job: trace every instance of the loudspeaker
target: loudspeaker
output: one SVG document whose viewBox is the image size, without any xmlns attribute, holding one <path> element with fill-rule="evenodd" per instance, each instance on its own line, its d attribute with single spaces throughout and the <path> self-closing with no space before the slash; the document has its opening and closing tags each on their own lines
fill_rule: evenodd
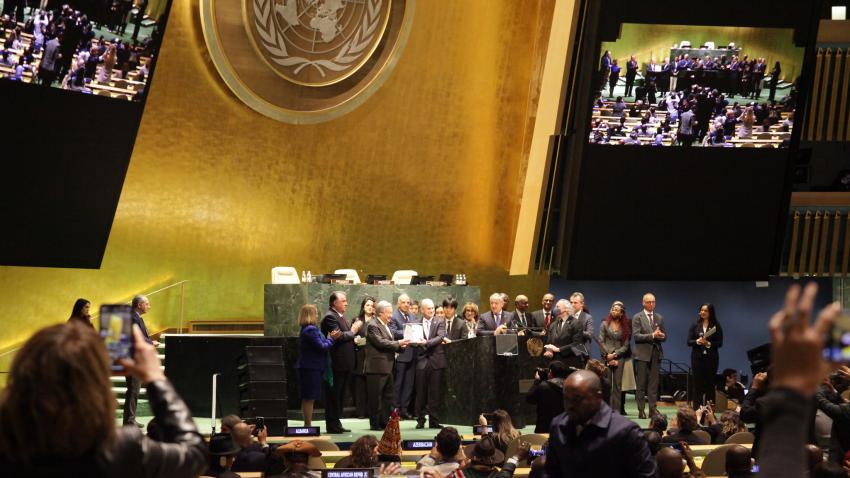
<svg viewBox="0 0 850 478">
<path fill-rule="evenodd" d="M 245 346 L 247 362 L 251 364 L 276 364 L 278 365 L 283 363 L 283 353 L 281 347 L 269 346 Z"/>
<path fill-rule="evenodd" d="M 240 392 L 240 396 L 247 398 L 248 397 L 255 399 L 287 399 L 286 382 L 280 381 L 256 382 L 250 381 L 252 382 L 243 383 L 239 385 Z"/>
<path fill-rule="evenodd" d="M 239 368 L 240 377 L 244 380 L 249 381 L 286 381 L 286 371 L 281 361 L 277 364 L 271 364 L 265 363 L 240 365 Z"/>
<path fill-rule="evenodd" d="M 684 372 L 666 373 L 662 372 L 660 376 L 660 391 L 659 395 L 669 395 L 675 397 L 680 396 L 682 391 L 686 392 L 689 390 L 688 385 L 689 374 Z"/>
<path fill-rule="evenodd" d="M 244 416 L 259 417 L 257 416 L 268 417 L 287 417 L 287 412 L 286 408 L 287 401 L 284 399 L 254 399 L 240 400 L 240 407 Z"/>
</svg>

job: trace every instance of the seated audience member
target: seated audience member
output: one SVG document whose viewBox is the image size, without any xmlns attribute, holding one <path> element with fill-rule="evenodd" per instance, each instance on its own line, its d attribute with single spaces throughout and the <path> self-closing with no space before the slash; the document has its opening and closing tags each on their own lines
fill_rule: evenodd
<svg viewBox="0 0 850 478">
<path fill-rule="evenodd" d="M 417 462 L 417 470 L 426 467 L 441 466 L 440 470 L 442 474 L 449 474 L 459 467 L 464 457 L 460 452 L 462 443 L 461 437 L 458 432 L 454 427 L 444 427 L 435 437 L 436 444 L 429 453 Z"/>
<path fill-rule="evenodd" d="M 498 471 L 498 467 L 502 465 L 505 461 L 504 453 L 497 448 L 491 435 L 485 435 L 477 442 L 464 448 L 464 453 L 470 461 L 462 470 L 463 476 L 471 478 L 480 478 L 493 477 Z"/>
<path fill-rule="evenodd" d="M 619 117 L 623 117 L 624 112 L 627 107 L 622 97 L 623 96 L 618 96 L 615 102 L 612 107 L 612 116 Z"/>
<path fill-rule="evenodd" d="M 554 419 L 550 428 L 549 443 L 546 456 L 546 472 L 549 477 L 596 477 L 617 478 L 621 477 L 648 478 L 657 476 L 656 463 L 652 457 L 646 440 L 638 425 L 616 413 L 602 400 L 601 383 L 597 375 L 587 370 L 580 370 L 573 373 L 565 380 L 564 389 L 565 412 Z"/>
<path fill-rule="evenodd" d="M 553 418 L 563 412 L 563 383 L 570 371 L 561 361 L 553 360 L 549 365 L 546 377 L 541 377 L 539 371 L 535 373 L 535 381 L 526 394 L 526 402 L 537 405 L 537 415 L 534 433 L 548 433 Z"/>
<path fill-rule="evenodd" d="M 668 428 L 668 420 L 666 415 L 661 413 L 655 413 L 651 415 L 649 423 L 649 428 L 658 432 L 662 436 L 665 434 Z"/>
<path fill-rule="evenodd" d="M 611 384 L 607 377 L 608 368 L 600 360 L 594 359 L 590 359 L 585 366 L 586 369 L 596 374 L 600 378 L 602 389 L 603 400 L 605 403 L 610 405 Z"/>
<path fill-rule="evenodd" d="M 742 401 L 745 395 L 744 390 L 744 386 L 738 380 L 738 374 L 734 369 L 728 368 L 723 370 L 724 384 L 721 390 L 725 393 L 728 399 L 733 400 L 739 403 Z"/>
<path fill-rule="evenodd" d="M 662 446 L 661 439 L 662 438 L 660 433 L 654 430 L 648 430 L 644 432 L 644 434 L 650 450 L 650 453 L 654 456 L 656 455 Z"/>
<path fill-rule="evenodd" d="M 808 463 L 807 469 L 810 474 L 813 473 L 816 466 L 824 461 L 824 454 L 820 447 L 816 445 L 812 444 L 806 444 L 804 447 L 806 451 L 806 455 L 808 459 L 807 465 Z"/>
<path fill-rule="evenodd" d="M 754 435 L 754 441 L 752 449 L 752 454 L 754 458 L 758 459 L 759 453 L 762 416 L 762 399 L 767 393 L 770 383 L 770 372 L 758 372 L 753 378 L 749 392 L 741 403 L 739 412 L 741 420 L 745 423 L 750 423 L 754 424 L 752 431 Z"/>
<path fill-rule="evenodd" d="M 277 448 L 270 456 L 269 468 L 265 476 L 268 478 L 316 478 L 320 477 L 320 473 L 315 471 L 310 471 L 308 465 L 308 461 L 310 457 L 318 457 L 322 454 L 310 441 L 295 440 Z"/>
<path fill-rule="evenodd" d="M 266 469 L 266 464 L 270 448 L 267 442 L 267 438 L 268 432 L 266 426 L 257 434 L 257 442 L 253 441 L 253 433 L 254 426 L 243 423 L 237 423 L 231 430 L 231 434 L 233 441 L 239 448 L 239 452 L 235 460 L 231 469 L 236 472 L 251 471 L 262 471 Z"/>
<path fill-rule="evenodd" d="M 681 453 L 676 449 L 669 447 L 662 447 L 655 456 L 655 460 L 658 464 L 658 478 L 682 478 L 699 477 L 703 476 L 691 457 L 689 452 Z M 687 464 L 691 473 L 685 473 L 685 464 Z"/>
<path fill-rule="evenodd" d="M 236 425 L 242 423 L 242 419 L 238 416 L 234 414 L 224 416 L 221 420 L 221 433 L 230 433 Z"/>
<path fill-rule="evenodd" d="M 500 471 L 493 476 L 493 478 L 512 478 L 519 463 L 524 461 L 528 461 L 530 448 L 530 444 L 525 442 L 520 442 L 517 448 L 517 452 L 506 460 L 505 464 L 501 467 Z M 530 478 L 532 476 L 530 471 L 529 476 Z M 529 466 L 533 468 L 533 464 Z"/>
<path fill-rule="evenodd" d="M 737 433 L 748 431 L 747 428 L 741 420 L 740 415 L 736 412 L 732 410 L 727 411 L 722 413 L 720 420 L 720 433 L 717 438 L 719 440 L 715 443 L 724 443 L 728 438 Z"/>
<path fill-rule="evenodd" d="M 161 429 L 162 443 L 144 437 L 137 426 L 115 428 L 116 404 L 110 380 L 111 361 L 99 335 L 89 326 L 75 322 L 50 326 L 35 333 L 16 353 L 11 365 L 7 384 L 0 397 L 0 466 L 4 477 L 71 476 L 101 476 L 182 477 L 199 475 L 207 466 L 207 447 L 192 420 L 189 410 L 162 372 L 156 350 L 146 342 L 138 327 L 133 328 L 135 344 L 133 359 L 122 359 L 121 363 L 131 375 L 146 385 L 150 404 Z"/>
<path fill-rule="evenodd" d="M 712 444 L 724 443 L 725 437 L 723 436 L 722 427 L 718 421 L 714 411 L 713 403 L 708 402 L 708 404 L 700 407 L 696 412 L 698 429 L 707 432 L 710 436 Z"/>
<path fill-rule="evenodd" d="M 726 451 L 725 462 L 725 468 L 727 476 L 731 478 L 750 478 L 755 476 L 752 472 L 752 461 L 750 449 L 740 445 L 733 445 Z"/>
<path fill-rule="evenodd" d="M 845 456 L 850 449 L 850 403 L 843 399 L 841 394 L 850 387 L 850 369 L 845 366 L 836 372 L 832 373 L 815 394 L 815 398 L 819 409 L 833 420 L 831 430 L 829 453 L 829 460 L 836 463 L 843 464 Z"/>
<path fill-rule="evenodd" d="M 335 464 L 334 468 L 373 468 L 378 466 L 378 439 L 373 435 L 364 435 L 356 440 L 350 447 L 350 454 L 339 461 Z"/>
<path fill-rule="evenodd" d="M 520 432 L 514 428 L 511 417 L 505 410 L 497 409 L 491 415 L 492 418 L 490 424 L 483 414 L 479 416 L 479 425 L 492 425 L 494 430 L 491 435 L 496 447 L 504 453 L 512 441 L 520 436 Z"/>
<path fill-rule="evenodd" d="M 234 442 L 230 434 L 217 434 L 211 436 L 209 445 L 210 461 L 209 466 L 204 476 L 210 476 L 218 478 L 238 478 L 240 476 L 230 470 L 240 449 Z"/>
<path fill-rule="evenodd" d="M 683 406 L 678 409 L 676 417 L 677 425 L 676 431 L 666 436 L 661 440 L 665 443 L 675 443 L 684 442 L 690 444 L 708 444 L 701 438 L 693 434 L 694 430 L 698 429 L 698 423 L 696 414 L 694 410 L 687 406 Z"/>
</svg>

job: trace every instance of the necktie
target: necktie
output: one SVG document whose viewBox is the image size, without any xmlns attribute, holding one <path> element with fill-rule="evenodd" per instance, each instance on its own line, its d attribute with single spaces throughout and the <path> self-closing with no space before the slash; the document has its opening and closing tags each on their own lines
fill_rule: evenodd
<svg viewBox="0 0 850 478">
<path fill-rule="evenodd" d="M 345 331 L 349 330 L 349 327 L 346 320 L 342 314 L 339 314 L 340 329 L 344 329 Z"/>
<path fill-rule="evenodd" d="M 551 320 L 551 313 L 549 312 L 545 312 L 545 320 L 544 327 L 547 328 L 549 327 Z"/>
<path fill-rule="evenodd" d="M 449 319 L 447 326 L 447 334 L 448 336 L 448 332 L 451 331 L 452 326 L 453 322 L 453 318 L 451 319 Z"/>
<path fill-rule="evenodd" d="M 494 315 L 496 328 L 500 326 L 500 315 Z"/>
<path fill-rule="evenodd" d="M 649 314 L 649 319 L 650 327 L 654 332 L 655 326 L 653 316 L 654 315 L 651 311 Z"/>
<path fill-rule="evenodd" d="M 430 326 L 431 324 L 430 320 L 425 320 L 423 324 L 424 334 L 426 340 L 429 339 L 430 330 Z"/>
</svg>

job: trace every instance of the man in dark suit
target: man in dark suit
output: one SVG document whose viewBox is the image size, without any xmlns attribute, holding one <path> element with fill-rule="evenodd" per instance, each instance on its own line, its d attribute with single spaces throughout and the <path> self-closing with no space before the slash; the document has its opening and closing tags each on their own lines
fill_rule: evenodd
<svg viewBox="0 0 850 478">
<path fill-rule="evenodd" d="M 573 317 L 579 320 L 583 331 L 583 343 L 589 356 L 591 355 L 592 341 L 594 337 L 594 324 L 592 316 L 585 311 L 585 298 L 581 292 L 574 292 L 570 297 L 570 303 L 574 309 Z"/>
<path fill-rule="evenodd" d="M 367 385 L 367 404 L 371 430 L 383 430 L 387 423 L 391 412 L 394 396 L 394 382 L 392 373 L 395 359 L 395 353 L 406 348 L 410 341 L 403 339 L 394 341 L 394 335 L 389 325 L 393 312 L 391 304 L 386 301 L 379 301 L 376 307 L 377 317 L 370 320 L 366 326 L 365 370 Z"/>
<path fill-rule="evenodd" d="M 550 324 L 550 323 L 553 318 L 557 317 L 557 313 L 553 313 L 554 299 L 554 295 L 550 293 L 545 293 L 542 299 L 542 309 L 533 312 L 532 316 L 537 324 L 547 330 Z"/>
<path fill-rule="evenodd" d="M 128 374 L 126 380 L 126 388 L 125 399 L 123 409 L 123 425 L 127 425 L 134 424 L 140 427 L 144 426 L 135 420 L 138 396 L 140 392 L 140 384 L 139 380 Z M 141 316 L 147 313 L 151 308 L 150 302 L 146 296 L 142 295 L 137 295 L 132 300 L 132 314 L 131 316 L 132 324 L 138 327 L 142 333 L 146 342 L 157 348 L 159 342 L 152 340 L 150 337 L 144 321 Z"/>
<path fill-rule="evenodd" d="M 362 321 L 355 322 L 351 327 L 344 316 L 348 304 L 346 294 L 340 291 L 336 291 L 329 296 L 329 309 L 321 321 L 321 332 L 326 336 L 335 330 L 339 330 L 340 334 L 335 340 L 330 352 L 333 375 L 333 385 L 329 384 L 325 381 L 322 382 L 325 405 L 325 417 L 327 432 L 335 434 L 349 432 L 350 430 L 343 428 L 341 421 L 342 411 L 345 391 L 348 387 L 349 377 L 355 366 L 356 356 L 354 338 L 362 325 Z"/>
<path fill-rule="evenodd" d="M 449 297 L 444 299 L 442 304 L 446 317 L 446 338 L 449 341 L 460 340 L 466 337 L 467 330 L 463 318 L 459 317 L 456 313 L 458 305 L 458 301 L 454 297 Z"/>
<path fill-rule="evenodd" d="M 511 317 L 511 324 L 518 329 L 518 335 L 525 335 L 528 331 L 529 328 L 535 328 L 542 327 L 528 310 L 528 297 L 522 294 L 515 297 L 515 310 Z"/>
<path fill-rule="evenodd" d="M 444 321 L 434 315 L 435 309 L 433 301 L 426 298 L 421 301 L 422 320 L 425 343 L 421 345 L 416 364 L 416 395 L 415 408 L 417 419 L 417 428 L 424 428 L 426 413 L 429 418 L 429 428 L 442 428 L 437 413 L 440 401 L 442 372 L 446 367 L 446 360 L 442 342 L 446 334 L 446 325 Z"/>
<path fill-rule="evenodd" d="M 548 374 L 541 377 L 539 372 L 535 372 L 535 379 L 526 396 L 526 401 L 531 404 L 536 404 L 537 410 L 534 433 L 548 433 L 553 419 L 564 411 L 563 388 L 564 379 L 569 375 L 570 371 L 564 363 L 558 360 L 553 360 L 549 365 Z"/>
<path fill-rule="evenodd" d="M 657 402 L 659 386 L 660 362 L 663 356 L 662 344 L 666 339 L 663 316 L 655 311 L 656 301 L 654 294 L 648 293 L 643 296 L 643 310 L 632 317 L 632 334 L 635 340 L 634 355 L 634 363 L 637 386 L 636 397 L 639 414 L 639 418 L 646 418 L 644 411 L 645 395 L 648 396 L 650 416 L 657 412 Z"/>
<path fill-rule="evenodd" d="M 551 322 L 547 333 L 547 344 L 545 348 L 544 356 L 548 358 L 555 358 L 562 361 L 568 367 L 573 367 L 577 369 L 583 369 L 588 356 L 588 351 L 584 344 L 584 336 L 585 324 L 579 319 L 574 316 L 575 310 L 570 302 L 564 299 L 557 301 L 556 308 L 559 313 L 558 319 Z"/>
<path fill-rule="evenodd" d="M 407 347 L 396 356 L 395 371 L 395 382 L 394 407 L 398 409 L 402 419 L 410 419 L 411 417 L 408 411 L 412 397 L 415 378 L 416 355 L 418 354 L 418 349 L 414 347 Z M 411 298 L 406 294 L 400 294 L 397 303 L 397 308 L 393 313 L 390 323 L 390 327 L 396 340 L 403 339 L 405 325 L 409 323 L 418 323 L 416 316 L 411 310 Z"/>
<path fill-rule="evenodd" d="M 504 333 L 510 325 L 511 319 L 510 313 L 504 310 L 505 302 L 501 293 L 493 293 L 490 297 L 490 311 L 484 313 L 480 317 L 477 324 L 477 335 L 492 335 L 496 333 Z"/>
<path fill-rule="evenodd" d="M 626 71 L 625 96 L 632 96 L 632 91 L 635 79 L 638 69 L 638 63 L 634 55 L 632 55 L 627 63 L 626 67 Z"/>
</svg>

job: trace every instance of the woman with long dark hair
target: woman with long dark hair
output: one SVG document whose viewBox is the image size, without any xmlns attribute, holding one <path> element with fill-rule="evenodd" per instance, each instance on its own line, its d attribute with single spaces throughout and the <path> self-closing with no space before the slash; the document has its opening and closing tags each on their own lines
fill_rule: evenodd
<svg viewBox="0 0 850 478">
<path fill-rule="evenodd" d="M 360 310 L 353 322 L 362 321 L 363 324 L 355 335 L 356 354 L 355 367 L 353 374 L 353 392 L 357 416 L 361 418 L 368 418 L 366 376 L 364 371 L 365 363 L 366 331 L 368 321 L 375 317 L 375 308 L 376 302 L 374 298 L 367 295 L 362 299 Z"/>
<path fill-rule="evenodd" d="M 93 324 L 91 323 L 90 306 L 90 301 L 79 297 L 75 302 L 70 316 L 68 320 L 70 322 L 79 322 L 94 328 Z"/>
<path fill-rule="evenodd" d="M 723 345 L 723 331 L 717 319 L 714 305 L 710 303 L 705 303 L 700 306 L 698 319 L 689 329 L 687 344 L 692 350 L 691 354 L 694 396 L 691 397 L 694 408 L 697 408 L 708 401 L 714 401 L 715 379 L 717 373 L 719 358 L 718 349 Z"/>
<path fill-rule="evenodd" d="M 603 354 L 603 360 L 607 365 L 610 373 L 611 383 L 611 394 L 610 407 L 625 417 L 623 394 L 623 373 L 626 359 L 630 356 L 630 340 L 631 336 L 630 321 L 626 314 L 624 304 L 616 300 L 612 305 L 608 316 L 600 325 L 600 334 L 599 338 L 600 344 L 604 349 Z"/>
</svg>

